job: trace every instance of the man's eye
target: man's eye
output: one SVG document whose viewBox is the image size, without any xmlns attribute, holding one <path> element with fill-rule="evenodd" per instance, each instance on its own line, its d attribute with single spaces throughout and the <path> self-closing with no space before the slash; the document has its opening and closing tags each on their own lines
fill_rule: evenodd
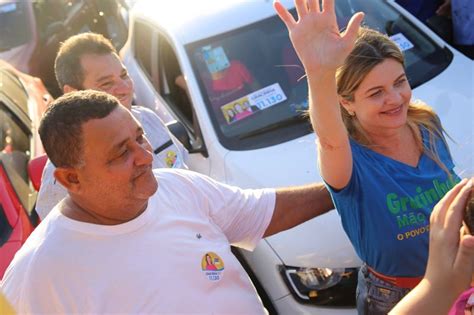
<svg viewBox="0 0 474 315">
<path fill-rule="evenodd" d="M 141 144 L 142 143 L 145 141 L 145 137 L 144 134 L 142 134 L 138 136 L 136 140 L 137 142 Z"/>
<path fill-rule="evenodd" d="M 127 71 L 125 74 L 124 72 L 121 76 L 122 79 L 128 79 L 129 75 Z"/>
<path fill-rule="evenodd" d="M 127 155 L 129 151 L 130 150 L 126 149 L 122 152 L 121 152 L 119 156 L 118 157 L 118 158 L 122 158 L 126 156 L 127 156 Z"/>
<path fill-rule="evenodd" d="M 111 87 L 112 85 L 112 83 L 110 82 L 109 82 L 102 84 L 100 87 L 103 89 L 107 89 Z"/>
</svg>

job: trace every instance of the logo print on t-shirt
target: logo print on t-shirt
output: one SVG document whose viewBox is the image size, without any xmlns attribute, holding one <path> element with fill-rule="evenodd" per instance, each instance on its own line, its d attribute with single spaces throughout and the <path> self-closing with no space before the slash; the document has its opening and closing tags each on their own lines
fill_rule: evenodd
<svg viewBox="0 0 474 315">
<path fill-rule="evenodd" d="M 203 257 L 201 261 L 201 268 L 204 273 L 206 276 L 210 281 L 218 281 L 222 279 L 224 268 L 224 263 L 223 261 L 216 253 L 212 252 L 207 252 Z"/>
<path fill-rule="evenodd" d="M 168 151 L 167 153 L 166 151 L 165 161 L 166 165 L 170 168 L 174 167 L 174 164 L 175 166 L 177 160 L 177 156 L 176 152 L 172 151 Z"/>
</svg>

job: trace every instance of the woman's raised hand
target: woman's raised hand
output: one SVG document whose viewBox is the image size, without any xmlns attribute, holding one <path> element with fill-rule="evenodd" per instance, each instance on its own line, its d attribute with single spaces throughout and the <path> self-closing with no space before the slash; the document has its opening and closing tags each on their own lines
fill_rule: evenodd
<svg viewBox="0 0 474 315">
<path fill-rule="evenodd" d="M 277 0 L 275 0 L 274 7 L 280 17 L 288 29 L 291 41 L 299 57 L 305 68 L 307 73 L 316 70 L 334 70 L 343 63 L 345 59 L 353 48 L 357 35 L 358 30 L 364 15 L 360 12 L 355 14 L 351 19 L 345 32 L 340 33 L 337 23 L 334 5 L 334 0 L 323 0 L 321 8 L 318 0 L 295 0 L 295 4 L 298 15 L 297 22 L 285 7 Z"/>
</svg>

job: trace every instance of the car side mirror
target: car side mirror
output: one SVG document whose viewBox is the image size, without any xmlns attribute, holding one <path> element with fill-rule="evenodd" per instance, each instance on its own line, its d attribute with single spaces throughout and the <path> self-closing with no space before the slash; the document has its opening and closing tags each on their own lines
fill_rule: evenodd
<svg viewBox="0 0 474 315">
<path fill-rule="evenodd" d="M 175 120 L 166 124 L 166 126 L 174 137 L 180 141 L 189 153 L 202 153 L 206 157 L 208 156 L 205 148 L 201 141 L 192 141 L 185 127 L 181 122 Z M 198 143 L 201 145 L 192 145 Z"/>
<path fill-rule="evenodd" d="M 190 138 L 184 126 L 181 122 L 175 120 L 166 124 L 166 126 L 174 137 L 180 141 L 188 151 L 189 151 L 191 147 Z"/>
</svg>

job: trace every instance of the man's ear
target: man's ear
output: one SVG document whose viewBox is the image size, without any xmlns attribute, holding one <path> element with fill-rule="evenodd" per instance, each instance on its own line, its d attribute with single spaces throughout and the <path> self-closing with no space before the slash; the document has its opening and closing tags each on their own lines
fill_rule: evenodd
<svg viewBox="0 0 474 315">
<path fill-rule="evenodd" d="M 81 184 L 76 169 L 71 167 L 57 167 L 54 172 L 54 176 L 58 182 L 62 185 L 69 191 L 76 193 L 81 189 Z"/>
<path fill-rule="evenodd" d="M 78 90 L 74 88 L 69 85 L 68 86 L 67 84 L 63 86 L 63 93 L 65 94 L 71 92 L 76 91 Z"/>
</svg>

